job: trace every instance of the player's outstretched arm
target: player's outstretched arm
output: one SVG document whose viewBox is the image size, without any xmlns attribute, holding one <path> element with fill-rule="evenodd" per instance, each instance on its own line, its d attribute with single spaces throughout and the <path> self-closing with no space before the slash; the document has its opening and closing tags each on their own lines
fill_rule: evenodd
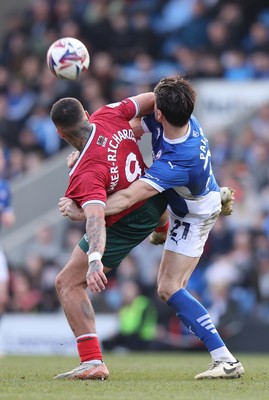
<svg viewBox="0 0 269 400">
<path fill-rule="evenodd" d="M 130 207 L 134 204 L 140 201 L 145 200 L 159 193 L 155 188 L 143 181 L 138 180 L 133 183 L 126 189 L 120 190 L 108 197 L 105 212 L 106 215 L 111 215 L 116 214 Z"/>
<path fill-rule="evenodd" d="M 142 116 L 147 115 L 153 112 L 154 108 L 155 96 L 153 92 L 146 92 L 133 97 L 134 100 L 138 103 L 139 107 L 139 115 L 137 116 Z"/>
<path fill-rule="evenodd" d="M 88 270 L 86 274 L 86 278 L 87 284 L 91 291 L 94 293 L 100 292 L 105 289 L 105 287 L 107 280 L 103 270 L 103 265 L 101 261 L 104 252 L 106 240 L 105 215 L 104 211 L 104 207 L 100 205 L 90 204 L 85 207 L 84 211 L 86 219 L 86 232 L 88 240 L 89 245 L 88 256 Z"/>
</svg>

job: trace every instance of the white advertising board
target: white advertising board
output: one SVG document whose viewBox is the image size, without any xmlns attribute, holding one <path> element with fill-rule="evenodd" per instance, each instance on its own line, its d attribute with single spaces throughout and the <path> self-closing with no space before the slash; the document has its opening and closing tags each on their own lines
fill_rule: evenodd
<svg viewBox="0 0 269 400">
<path fill-rule="evenodd" d="M 75 338 L 67 322 L 63 313 L 56 313 L 54 314 L 9 314 L 4 316 L 1 322 L 0 329 L 0 353 L 14 355 L 77 355 Z M 96 316 L 96 321 L 97 333 L 100 341 L 113 335 L 118 329 L 118 325 L 117 316 L 110 314 L 101 314 Z"/>
<path fill-rule="evenodd" d="M 221 80 L 205 80 L 195 82 L 195 87 L 197 94 L 197 99 L 194 113 L 199 120 L 204 130 L 208 134 L 213 134 L 214 130 L 231 125 L 236 122 L 239 122 L 251 115 L 258 107 L 269 101 L 269 80 L 261 80 L 236 82 Z"/>
</svg>

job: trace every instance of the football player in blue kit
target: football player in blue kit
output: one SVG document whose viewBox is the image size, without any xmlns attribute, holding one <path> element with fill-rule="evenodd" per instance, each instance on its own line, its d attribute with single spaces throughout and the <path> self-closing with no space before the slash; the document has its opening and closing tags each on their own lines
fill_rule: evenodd
<svg viewBox="0 0 269 400">
<path fill-rule="evenodd" d="M 220 190 L 213 173 L 210 160 L 210 151 L 207 140 L 199 123 L 193 115 L 196 94 L 191 84 L 184 77 L 164 78 L 156 86 L 154 90 L 155 100 L 154 113 L 142 119 L 142 126 L 144 132 L 152 132 L 152 145 L 154 162 L 145 175 L 125 189 L 117 192 L 108 198 L 106 214 L 115 214 L 139 201 L 149 198 L 159 192 L 165 192 L 169 206 L 169 228 L 158 275 L 158 294 L 175 312 L 177 316 L 192 333 L 203 342 L 210 353 L 212 358 L 212 364 L 208 370 L 195 376 L 195 379 L 220 378 L 240 378 L 244 373 L 244 369 L 241 363 L 230 352 L 221 338 L 205 307 L 186 290 L 187 283 L 201 256 L 210 231 L 221 211 L 221 199 Z"/>
</svg>

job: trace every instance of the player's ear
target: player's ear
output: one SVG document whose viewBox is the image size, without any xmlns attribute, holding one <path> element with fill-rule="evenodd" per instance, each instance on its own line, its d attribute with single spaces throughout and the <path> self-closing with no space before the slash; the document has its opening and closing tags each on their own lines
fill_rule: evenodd
<svg viewBox="0 0 269 400">
<path fill-rule="evenodd" d="M 156 107 L 155 109 L 155 119 L 159 122 L 160 122 L 163 116 L 162 112 L 158 109 Z"/>
</svg>

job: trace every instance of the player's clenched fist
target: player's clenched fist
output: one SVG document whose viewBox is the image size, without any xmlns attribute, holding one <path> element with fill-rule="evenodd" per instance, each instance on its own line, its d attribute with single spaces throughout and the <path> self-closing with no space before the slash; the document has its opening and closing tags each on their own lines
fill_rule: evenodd
<svg viewBox="0 0 269 400">
<path fill-rule="evenodd" d="M 97 293 L 103 291 L 101 290 L 105 290 L 105 286 L 107 282 L 107 280 L 106 276 L 103 271 L 103 265 L 101 261 L 99 260 L 96 260 L 89 262 L 89 267 L 86 276 L 87 284 L 92 293 Z"/>
<path fill-rule="evenodd" d="M 59 199 L 58 207 L 59 205 L 59 210 L 63 216 L 68 217 L 72 220 L 75 221 L 80 221 L 85 220 L 85 218 L 83 210 L 77 207 L 75 202 L 67 197 L 63 197 Z"/>
</svg>

